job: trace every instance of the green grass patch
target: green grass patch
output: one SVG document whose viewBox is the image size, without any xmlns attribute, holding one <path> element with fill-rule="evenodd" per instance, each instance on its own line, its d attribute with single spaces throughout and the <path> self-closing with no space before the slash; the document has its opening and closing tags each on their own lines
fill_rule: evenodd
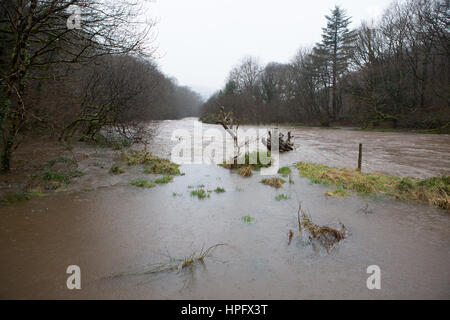
<svg viewBox="0 0 450 320">
<path fill-rule="evenodd" d="M 214 191 L 214 192 L 219 193 L 224 193 L 227 191 L 225 189 L 221 187 L 217 187 Z"/>
<path fill-rule="evenodd" d="M 1 200 L 1 203 L 13 203 L 18 202 L 27 201 L 35 197 L 39 197 L 44 195 L 41 191 L 37 190 L 28 190 L 24 191 L 19 191 L 9 196 L 8 196 Z"/>
<path fill-rule="evenodd" d="M 283 185 L 285 182 L 286 181 L 280 178 L 267 178 L 260 181 L 260 182 L 266 185 L 273 187 L 277 189 L 283 187 Z"/>
<path fill-rule="evenodd" d="M 44 168 L 38 173 L 37 177 L 44 181 L 53 182 L 57 182 L 61 184 L 69 184 L 72 179 L 78 177 L 80 177 L 84 175 L 84 173 L 78 170 L 63 171 L 59 171 L 49 168 Z"/>
<path fill-rule="evenodd" d="M 288 177 L 291 172 L 291 169 L 290 168 L 285 166 L 286 167 L 283 167 L 278 170 L 278 174 L 282 175 L 284 177 Z"/>
<path fill-rule="evenodd" d="M 159 184 L 166 184 L 172 181 L 173 181 L 173 176 L 164 176 L 162 177 L 155 180 L 154 179 L 154 183 Z"/>
<path fill-rule="evenodd" d="M 209 193 L 208 193 L 203 189 L 196 189 L 198 190 L 194 190 L 190 193 L 192 197 L 197 197 L 199 199 L 203 199 L 208 198 L 210 197 Z"/>
<path fill-rule="evenodd" d="M 144 188 L 151 188 L 156 186 L 156 184 L 147 180 L 143 179 L 138 179 L 131 181 L 130 184 L 137 187 Z"/>
<path fill-rule="evenodd" d="M 131 151 L 129 152 L 125 152 L 121 154 L 121 158 L 126 162 L 128 166 L 143 165 L 145 168 L 144 173 L 149 174 L 177 175 L 180 175 L 179 165 L 174 163 L 167 159 L 157 157 L 145 151 Z"/>
<path fill-rule="evenodd" d="M 255 221 L 255 218 L 254 218 L 250 216 L 244 216 L 240 219 L 244 222 L 247 223 L 251 223 Z"/>
<path fill-rule="evenodd" d="M 236 169 L 238 170 L 238 174 L 244 177 L 248 177 L 252 175 L 252 170 L 258 170 L 262 168 L 270 167 L 272 159 L 270 155 L 266 152 L 260 152 L 254 151 L 256 152 L 246 153 L 242 156 L 238 157 L 236 163 L 224 163 L 219 165 L 229 170 Z"/>
<path fill-rule="evenodd" d="M 356 171 L 352 171 L 347 169 L 331 168 L 324 165 L 300 162 L 296 164 L 299 174 L 310 179 L 314 183 L 318 183 L 328 185 L 339 185 L 344 190 L 351 190 L 364 195 L 372 194 L 377 195 L 383 194 L 397 199 L 406 200 L 411 200 L 434 205 L 450 211 L 450 176 L 445 176 L 422 179 L 407 177 L 405 178 L 374 173 L 367 174 Z"/>
<path fill-rule="evenodd" d="M 290 198 L 286 195 L 284 194 L 280 194 L 276 196 L 275 199 L 275 200 L 279 201 L 283 200 L 287 200 Z"/>
<path fill-rule="evenodd" d="M 325 195 L 332 197 L 344 197 L 349 195 L 349 193 L 339 185 L 335 190 L 331 191 L 325 193 Z"/>
</svg>

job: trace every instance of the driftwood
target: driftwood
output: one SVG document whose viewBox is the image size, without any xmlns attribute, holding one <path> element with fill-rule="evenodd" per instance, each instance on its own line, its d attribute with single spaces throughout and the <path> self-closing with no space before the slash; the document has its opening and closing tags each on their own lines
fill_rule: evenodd
<svg viewBox="0 0 450 320">
<path fill-rule="evenodd" d="M 292 142 L 291 143 L 291 139 L 293 136 L 290 131 L 287 133 L 287 137 L 286 139 L 285 135 L 280 132 L 279 135 L 279 152 L 286 152 L 294 150 L 294 146 Z M 263 138 L 262 141 L 269 151 L 271 151 L 271 144 L 272 134 L 270 130 L 268 133 L 268 139 Z"/>
</svg>

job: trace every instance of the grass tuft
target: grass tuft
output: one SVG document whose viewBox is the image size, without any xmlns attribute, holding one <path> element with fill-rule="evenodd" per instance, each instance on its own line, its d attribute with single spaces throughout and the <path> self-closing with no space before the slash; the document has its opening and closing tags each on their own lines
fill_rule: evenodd
<svg viewBox="0 0 450 320">
<path fill-rule="evenodd" d="M 286 195 L 284 194 L 280 194 L 276 196 L 275 199 L 275 200 L 279 201 L 283 200 L 287 200 L 290 198 Z"/>
<path fill-rule="evenodd" d="M 131 181 L 130 184 L 137 187 L 146 188 L 151 188 L 156 186 L 156 184 L 147 180 L 143 179 L 138 179 Z"/>
<path fill-rule="evenodd" d="M 268 178 L 260 181 L 262 183 L 269 186 L 273 187 L 277 189 L 282 187 L 285 182 L 286 181 L 280 178 Z"/>
<path fill-rule="evenodd" d="M 288 177 L 291 172 L 291 169 L 288 167 L 283 167 L 278 170 L 278 174 L 282 175 L 284 177 Z"/>
<path fill-rule="evenodd" d="M 154 183 L 159 184 L 166 184 L 172 181 L 173 181 L 173 176 L 164 176 L 162 177 L 155 180 L 154 179 Z"/>
<path fill-rule="evenodd" d="M 221 187 L 217 187 L 214 191 L 214 192 L 219 193 L 224 193 L 227 191 L 225 189 Z"/>
<path fill-rule="evenodd" d="M 199 199 L 203 199 L 208 198 L 210 197 L 209 193 L 208 193 L 203 189 L 196 189 L 198 190 L 194 190 L 190 193 L 192 197 L 197 197 Z"/>
<path fill-rule="evenodd" d="M 344 197 L 349 195 L 350 194 L 339 185 L 334 191 L 326 192 L 325 195 L 332 197 Z"/>
<path fill-rule="evenodd" d="M 240 219 L 244 222 L 247 223 L 251 223 L 255 221 L 255 218 L 254 218 L 250 216 L 244 216 Z"/>
<path fill-rule="evenodd" d="M 236 169 L 238 170 L 238 174 L 244 177 L 248 177 L 252 175 L 252 170 L 258 170 L 262 168 L 270 167 L 272 160 L 270 156 L 267 152 L 260 152 L 254 151 L 256 152 L 246 153 L 242 156 L 238 157 L 236 163 L 224 163 L 220 165 L 228 170 Z"/>
<path fill-rule="evenodd" d="M 144 173 L 149 174 L 180 175 L 181 173 L 179 169 L 179 165 L 174 163 L 167 159 L 157 157 L 145 151 L 132 151 L 128 152 L 121 153 L 121 158 L 126 162 L 128 166 L 142 165 L 145 166 Z"/>
</svg>

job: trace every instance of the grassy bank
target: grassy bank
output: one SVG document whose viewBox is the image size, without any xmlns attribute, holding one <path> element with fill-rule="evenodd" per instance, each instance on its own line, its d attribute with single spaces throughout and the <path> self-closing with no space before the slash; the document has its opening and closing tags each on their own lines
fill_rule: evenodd
<svg viewBox="0 0 450 320">
<path fill-rule="evenodd" d="M 428 179 L 409 178 L 411 177 L 404 178 L 393 176 L 388 176 L 376 173 L 366 174 L 346 169 L 331 168 L 324 165 L 299 162 L 296 167 L 300 175 L 308 178 L 314 183 L 329 185 L 338 185 L 347 190 L 351 190 L 361 194 L 383 194 L 397 199 L 406 200 L 411 200 L 431 204 L 450 211 L 450 177 L 446 176 L 427 178 Z"/>
</svg>

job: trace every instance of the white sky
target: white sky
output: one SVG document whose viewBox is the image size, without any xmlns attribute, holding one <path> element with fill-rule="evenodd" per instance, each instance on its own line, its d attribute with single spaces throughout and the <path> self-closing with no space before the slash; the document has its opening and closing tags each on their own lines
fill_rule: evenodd
<svg viewBox="0 0 450 320">
<path fill-rule="evenodd" d="M 361 20 L 379 17 L 392 0 L 220 0 L 155 0 L 150 5 L 150 17 L 158 19 L 157 31 L 158 35 L 157 40 L 159 57 L 156 61 L 167 75 L 177 78 L 180 84 L 189 86 L 206 96 L 221 88 L 230 70 L 246 55 L 258 57 L 263 64 L 271 61 L 288 62 L 301 46 L 310 46 L 321 39 L 322 28 L 326 23 L 325 17 L 336 4 L 347 10 L 348 14 L 353 17 L 353 27 L 358 26 Z"/>
</svg>

